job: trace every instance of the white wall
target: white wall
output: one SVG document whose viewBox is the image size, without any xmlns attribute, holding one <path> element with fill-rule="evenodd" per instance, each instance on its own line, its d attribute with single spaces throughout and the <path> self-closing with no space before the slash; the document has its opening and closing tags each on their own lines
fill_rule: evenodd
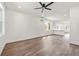
<svg viewBox="0 0 79 59">
<path fill-rule="evenodd" d="M 45 30 L 45 26 L 43 22 L 41 22 L 39 18 L 35 17 L 32 15 L 33 16 L 22 13 L 14 11 L 8 10 L 7 9 L 6 16 L 6 22 L 7 24 L 6 25 L 7 29 L 6 27 L 7 38 L 8 38 L 7 42 L 10 42 L 22 40 L 34 37 L 37 37 L 43 35 L 48 34 Z"/>
<path fill-rule="evenodd" d="M 53 32 L 46 32 L 45 29 L 44 23 L 40 21 L 40 19 L 34 16 L 29 15 L 19 12 L 10 10 L 6 10 L 5 17 L 5 35 L 4 36 L 0 38 L 0 54 L 2 50 L 5 45 L 5 43 L 13 42 L 26 39 L 37 37 L 50 34 Z"/>
<path fill-rule="evenodd" d="M 70 11 L 70 15 L 71 27 L 70 32 L 71 38 L 70 36 L 70 41 L 72 44 L 76 44 L 79 45 L 79 6 L 77 7 L 71 8 Z"/>
</svg>

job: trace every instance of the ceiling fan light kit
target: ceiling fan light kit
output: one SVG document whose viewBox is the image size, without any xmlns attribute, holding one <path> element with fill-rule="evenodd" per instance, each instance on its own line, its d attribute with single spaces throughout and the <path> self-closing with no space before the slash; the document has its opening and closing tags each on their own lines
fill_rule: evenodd
<svg viewBox="0 0 79 59">
<path fill-rule="evenodd" d="M 44 9 L 49 10 L 53 10 L 47 7 L 54 3 L 55 2 L 51 2 L 47 4 L 40 2 L 38 3 L 42 6 L 34 9 L 42 9 L 41 13 L 42 12 L 43 14 Z"/>
</svg>

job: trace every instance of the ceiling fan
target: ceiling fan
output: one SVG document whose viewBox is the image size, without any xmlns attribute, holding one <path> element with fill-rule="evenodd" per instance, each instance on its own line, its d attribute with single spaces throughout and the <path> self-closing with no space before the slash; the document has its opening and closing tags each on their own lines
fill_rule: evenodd
<svg viewBox="0 0 79 59">
<path fill-rule="evenodd" d="M 43 14 L 44 9 L 51 10 L 53 9 L 47 8 L 47 7 L 55 2 L 51 2 L 47 4 L 40 2 L 38 3 L 42 6 L 38 8 L 34 8 L 37 9 L 42 9 L 41 13 L 42 12 Z"/>
</svg>

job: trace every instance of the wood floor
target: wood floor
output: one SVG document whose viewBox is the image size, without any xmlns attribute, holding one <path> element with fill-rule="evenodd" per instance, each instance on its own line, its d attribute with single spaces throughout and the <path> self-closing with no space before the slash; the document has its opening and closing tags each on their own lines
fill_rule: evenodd
<svg viewBox="0 0 79 59">
<path fill-rule="evenodd" d="M 51 35 L 51 36 L 42 37 L 33 39 L 26 40 L 13 43 L 11 43 L 7 44 L 4 50 L 3 51 L 2 56 L 79 56 L 79 46 L 73 45 L 68 43 L 68 40 L 70 39 L 66 38 L 66 36 L 55 35 Z"/>
</svg>

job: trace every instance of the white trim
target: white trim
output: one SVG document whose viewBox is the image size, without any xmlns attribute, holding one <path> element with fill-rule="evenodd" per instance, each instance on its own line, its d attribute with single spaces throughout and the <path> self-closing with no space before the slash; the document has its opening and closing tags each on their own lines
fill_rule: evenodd
<svg viewBox="0 0 79 59">
<path fill-rule="evenodd" d="M 3 6 L 1 2 L 0 1 L 0 6 L 2 9 L 2 22 L 1 20 L 2 24 L 2 33 L 0 33 L 0 37 L 4 35 L 5 33 L 5 11 Z"/>
</svg>

